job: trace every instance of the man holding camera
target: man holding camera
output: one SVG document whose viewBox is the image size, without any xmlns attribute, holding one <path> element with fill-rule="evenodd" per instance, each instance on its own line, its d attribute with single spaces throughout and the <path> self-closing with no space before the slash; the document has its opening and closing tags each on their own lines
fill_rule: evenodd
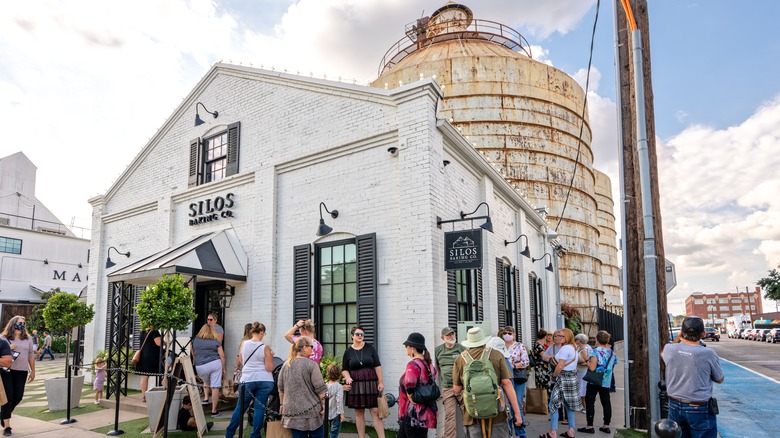
<svg viewBox="0 0 780 438">
<path fill-rule="evenodd" d="M 712 382 L 721 383 L 725 380 L 717 355 L 713 349 L 702 347 L 699 342 L 705 334 L 703 319 L 693 316 L 684 318 L 679 337 L 681 342 L 668 344 L 664 348 L 662 356 L 666 366 L 666 380 L 668 396 L 669 419 L 675 421 L 681 428 L 683 438 L 717 438 L 717 425 L 716 416 L 718 412 L 717 400 L 712 398 L 713 388 Z"/>
</svg>

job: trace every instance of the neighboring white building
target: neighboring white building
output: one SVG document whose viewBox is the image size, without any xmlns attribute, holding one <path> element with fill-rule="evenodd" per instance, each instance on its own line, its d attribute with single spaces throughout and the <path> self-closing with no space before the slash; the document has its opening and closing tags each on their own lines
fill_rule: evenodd
<svg viewBox="0 0 780 438">
<path fill-rule="evenodd" d="M 0 159 L 0 305 L 3 309 L 0 324 L 4 327 L 7 321 L 14 315 L 30 316 L 33 306 L 41 302 L 41 293 L 57 288 L 80 296 L 87 286 L 90 240 L 78 238 L 35 197 L 36 167 L 21 151 Z"/>
<path fill-rule="evenodd" d="M 196 330 L 205 322 L 206 313 L 217 312 L 225 329 L 226 357 L 234 357 L 245 323 L 257 320 L 267 325 L 266 339 L 279 357 L 286 357 L 289 346 L 282 336 L 298 318 L 311 317 L 317 325 L 317 336 L 328 352 L 341 353 L 350 341 L 349 327 L 363 324 L 369 341 L 377 345 L 388 389 L 397 393 L 397 383 L 407 360 L 401 345 L 411 331 L 424 333 L 429 349 L 440 343 L 439 330 L 460 320 L 485 320 L 495 332 L 500 324 L 514 324 L 529 347 L 536 327 L 555 325 L 558 301 L 555 273 L 545 269 L 551 261 L 544 220 L 448 122 L 436 116 L 442 92 L 434 82 L 425 80 L 390 91 L 232 65 L 218 64 L 211 69 L 106 193 L 93 199 L 92 252 L 96 261 L 90 265 L 90 302 L 99 316 L 86 329 L 85 356 L 90 357 L 108 345 L 112 301 L 123 292 L 132 305 L 138 289 L 155 281 L 164 273 L 180 272 L 195 290 Z M 494 233 L 483 231 L 482 270 L 445 271 L 445 231 L 478 228 L 486 219 L 436 225 L 477 209 L 473 216 L 488 216 L 487 203 Z M 334 230 L 321 238 L 316 235 L 322 201 L 329 210 L 339 210 L 336 219 L 322 209 L 323 222 Z M 231 307 L 221 308 L 220 290 L 234 290 Z M 108 255 L 119 265 L 106 270 L 104 261 Z M 131 256 L 106 253 L 111 246 Z M 192 126 L 197 112 L 205 124 Z M 531 258 L 521 255 L 527 241 Z M 135 317 L 125 302 L 126 317 Z M 528 237 L 505 245 L 522 234 Z"/>
</svg>

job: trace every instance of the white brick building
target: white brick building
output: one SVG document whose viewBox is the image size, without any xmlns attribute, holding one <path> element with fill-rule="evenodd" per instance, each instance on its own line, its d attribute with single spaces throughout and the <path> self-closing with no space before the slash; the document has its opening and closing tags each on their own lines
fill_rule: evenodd
<svg viewBox="0 0 780 438">
<path fill-rule="evenodd" d="M 359 321 L 380 353 L 387 387 L 393 392 L 407 359 L 401 345 L 411 331 L 423 332 L 431 349 L 439 343 L 439 330 L 458 319 L 490 321 L 493 332 L 503 322 L 517 326 L 528 346 L 533 341 L 532 330 L 541 325 L 554 326 L 557 300 L 554 273 L 544 269 L 553 257 L 535 261 L 522 255 L 526 240 L 504 245 L 525 233 L 532 257 L 550 253 L 544 221 L 447 121 L 436 117 L 442 90 L 428 79 L 389 91 L 217 63 L 105 194 L 93 199 L 92 251 L 97 262 L 90 265 L 91 300 L 98 315 L 107 315 L 111 282 L 141 286 L 155 281 L 162 272 L 182 272 L 186 279 L 196 277 L 196 331 L 211 311 L 224 315 L 226 357 L 234 357 L 244 324 L 256 320 L 268 326 L 267 339 L 279 356 L 286 357 L 288 346 L 282 336 L 299 316 L 310 315 L 318 326 L 318 338 L 329 351 L 340 352 L 349 343 L 348 328 Z M 488 203 L 494 233 L 485 232 L 483 269 L 457 273 L 444 271 L 444 232 L 472 228 L 469 221 L 437 226 L 437 220 L 460 219 L 460 211 L 471 212 L 482 202 Z M 107 318 L 96 318 L 87 331 L 86 358 L 107 347 Z M 334 232 L 316 237 L 320 202 L 339 213 L 335 219 L 323 211 L 324 221 Z M 230 308 L 221 310 L 214 296 L 226 284 L 236 289 Z M 213 163 L 190 154 L 212 148 L 217 156 Z M 103 261 L 109 254 L 119 266 L 105 270 Z M 132 254 L 129 258 L 106 252 L 110 246 Z M 193 126 L 196 108 L 205 124 Z M 219 114 L 215 119 L 198 102 Z M 209 206 L 215 209 L 216 219 L 206 213 Z M 487 215 L 483 205 L 473 216 Z M 197 224 L 204 215 L 213 219 Z M 474 220 L 475 229 L 485 220 Z"/>
</svg>

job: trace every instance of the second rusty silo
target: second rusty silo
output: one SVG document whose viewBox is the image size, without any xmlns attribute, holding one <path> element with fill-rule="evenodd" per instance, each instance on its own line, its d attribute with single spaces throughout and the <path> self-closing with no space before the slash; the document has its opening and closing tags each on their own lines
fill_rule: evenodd
<svg viewBox="0 0 780 438">
<path fill-rule="evenodd" d="M 439 115 L 450 120 L 472 144 L 526 199 L 540 207 L 547 207 L 549 228 L 558 230 L 558 240 L 569 252 L 559 263 L 559 278 L 563 300 L 573 304 L 592 305 L 602 291 L 597 208 L 590 127 L 583 109 L 585 93 L 575 80 L 560 70 L 531 58 L 528 44 L 520 34 L 509 27 L 492 21 L 474 19 L 470 8 L 450 1 L 431 15 L 407 27 L 406 36 L 389 50 L 381 63 L 379 77 L 371 85 L 382 88 L 392 88 L 424 78 L 434 77 L 445 93 Z"/>
<path fill-rule="evenodd" d="M 612 190 L 610 177 L 596 169 L 596 194 L 598 210 L 598 225 L 600 233 L 600 249 L 602 264 L 602 283 L 604 292 L 603 301 L 599 303 L 608 308 L 621 305 L 620 278 L 618 263 L 618 251 L 616 237 L 614 209 L 614 203 L 611 195 Z"/>
</svg>

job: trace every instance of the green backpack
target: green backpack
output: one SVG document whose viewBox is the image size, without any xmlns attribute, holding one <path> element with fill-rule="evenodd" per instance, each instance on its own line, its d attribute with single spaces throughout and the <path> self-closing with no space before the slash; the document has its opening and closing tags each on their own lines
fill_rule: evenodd
<svg viewBox="0 0 780 438">
<path fill-rule="evenodd" d="M 472 358 L 468 351 L 461 353 L 466 363 L 464 368 L 463 377 L 464 390 L 463 391 L 463 399 L 466 411 L 472 418 L 479 419 L 494 418 L 498 413 L 498 403 L 500 395 L 497 378 L 493 367 L 489 360 L 491 349 L 486 346 L 479 361 Z"/>
</svg>

